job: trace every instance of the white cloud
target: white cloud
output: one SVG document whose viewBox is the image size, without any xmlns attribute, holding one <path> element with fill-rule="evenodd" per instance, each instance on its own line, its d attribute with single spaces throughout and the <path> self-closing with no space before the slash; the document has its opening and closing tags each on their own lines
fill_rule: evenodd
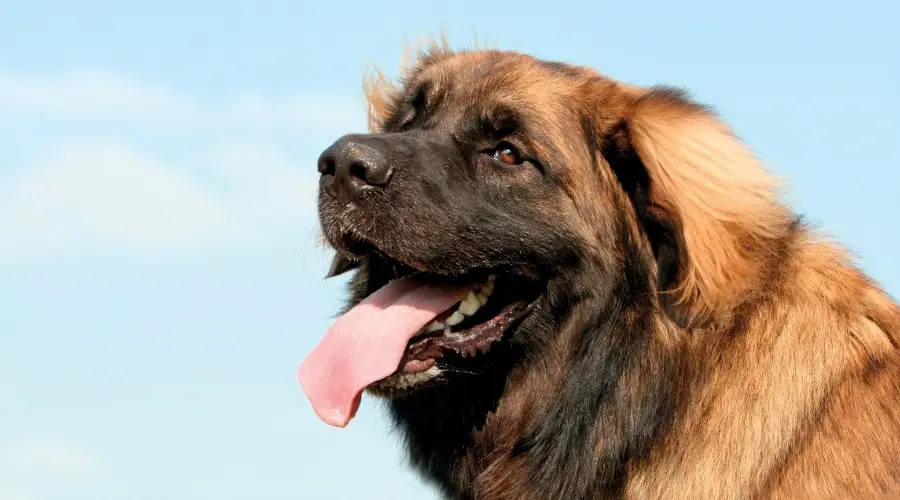
<svg viewBox="0 0 900 500">
<path fill-rule="evenodd" d="M 364 105 L 361 96 L 352 97 L 333 95 L 326 92 L 304 92 L 280 96 L 269 96 L 250 91 L 239 91 L 218 101 L 194 97 L 158 82 L 142 82 L 109 71 L 81 70 L 53 76 L 29 75 L 0 72 L 0 110 L 24 113 L 38 113 L 55 117 L 85 121 L 108 120 L 140 120 L 148 124 L 185 127 L 294 127 L 312 129 L 343 127 L 358 127 L 364 123 Z"/>
<path fill-rule="evenodd" d="M 270 242 L 282 235 L 301 233 L 300 220 L 315 212 L 315 151 L 338 134 L 362 129 L 366 120 L 361 98 L 306 91 L 278 97 L 250 91 L 236 92 L 221 100 L 199 98 L 159 82 L 143 82 L 110 72 L 78 71 L 52 77 L 0 72 L 0 113 L 16 117 L 6 122 L 7 139 L 0 138 L 4 153 L 0 164 L 0 258 L 114 249 L 135 252 L 176 252 Z M 326 138 L 312 144 L 308 137 L 315 134 Z"/>
<path fill-rule="evenodd" d="M 91 452 L 69 444 L 45 440 L 30 440 L 21 442 L 0 451 L 0 500 L 31 500 L 58 497 L 60 492 L 67 491 L 71 493 L 71 488 L 76 486 L 80 489 L 94 487 L 103 471 L 103 465 L 99 458 Z"/>
<path fill-rule="evenodd" d="M 41 76 L 0 73 L 0 107 L 35 112 L 87 117 L 108 115 L 161 114 L 171 113 L 180 114 L 195 112 L 193 102 L 161 84 L 148 84 L 135 81 L 110 73 L 87 71 L 78 71 L 51 78 Z"/>
<path fill-rule="evenodd" d="M 4 492 L 0 491 L 0 500 L 33 500 L 33 497 L 17 491 L 13 492 Z"/>
<path fill-rule="evenodd" d="M 188 178 L 123 148 L 114 146 L 100 146 L 62 152 L 51 157 L 46 162 L 23 171 L 0 196 L 0 233 L 7 236 L 0 241 L 0 250 L 7 254 L 34 249 L 49 250 L 97 243 L 166 250 L 193 246 L 215 234 L 222 234 L 229 222 L 226 208 L 223 203 Z"/>
<path fill-rule="evenodd" d="M 250 147 L 229 146 L 215 152 L 197 156 L 193 168 L 174 167 L 119 145 L 104 144 L 61 151 L 35 166 L 24 170 L 0 189 L 0 242 L 0 256 L 17 256 L 58 251 L 89 250 L 99 247 L 110 247 L 131 251 L 169 252 L 191 250 L 218 245 L 257 243 L 274 236 L 279 226 L 296 225 L 314 208 L 314 188 L 306 175 L 273 152 Z"/>
<path fill-rule="evenodd" d="M 13 445 L 0 454 L 0 462 L 5 477 L 7 475 L 25 480 L 48 480 L 61 479 L 81 481 L 87 481 L 95 479 L 100 472 L 101 464 L 97 456 L 87 451 L 65 443 L 43 440 L 28 440 Z"/>
<path fill-rule="evenodd" d="M 6 463 L 8 467 L 30 474 L 37 474 L 49 478 L 61 476 L 84 479 L 92 477 L 99 471 L 99 463 L 98 458 L 88 452 L 66 444 L 49 441 L 34 440 L 20 443 L 7 452 Z"/>
</svg>

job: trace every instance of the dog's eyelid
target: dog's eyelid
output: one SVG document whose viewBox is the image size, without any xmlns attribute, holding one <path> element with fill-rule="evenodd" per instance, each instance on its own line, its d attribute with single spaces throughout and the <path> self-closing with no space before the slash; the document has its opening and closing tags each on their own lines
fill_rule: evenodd
<svg viewBox="0 0 900 500">
<path fill-rule="evenodd" d="M 534 167 L 543 174 L 546 173 L 545 165 L 537 158 L 526 151 L 515 143 L 508 140 L 502 140 L 490 147 L 480 149 L 479 153 L 490 157 L 494 161 L 502 163 L 510 167 L 518 167 L 526 165 L 530 165 Z M 514 162 L 506 161 L 499 156 L 510 155 L 514 158 Z M 504 150 L 510 150 L 510 152 L 504 154 Z"/>
</svg>

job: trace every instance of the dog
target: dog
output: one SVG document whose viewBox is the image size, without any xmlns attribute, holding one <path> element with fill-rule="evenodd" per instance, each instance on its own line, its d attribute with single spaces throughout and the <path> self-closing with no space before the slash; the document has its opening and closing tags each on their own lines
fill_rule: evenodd
<svg viewBox="0 0 900 500">
<path fill-rule="evenodd" d="M 329 277 L 351 271 L 348 306 L 300 368 L 299 379 L 317 414 L 332 426 L 348 425 L 363 391 L 387 399 L 390 417 L 404 438 L 412 467 L 448 498 L 505 500 L 900 499 L 900 306 L 856 266 L 842 247 L 819 233 L 780 200 L 780 184 L 713 111 L 677 88 L 629 86 L 587 68 L 500 50 L 458 50 L 437 42 L 417 54 L 396 83 L 378 73 L 366 83 L 370 133 L 343 136 L 321 154 L 318 208 L 324 238 L 336 251 Z"/>
</svg>

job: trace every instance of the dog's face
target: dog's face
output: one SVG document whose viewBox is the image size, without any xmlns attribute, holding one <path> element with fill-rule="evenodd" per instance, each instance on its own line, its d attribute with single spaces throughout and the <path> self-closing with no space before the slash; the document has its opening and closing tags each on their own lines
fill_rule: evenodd
<svg viewBox="0 0 900 500">
<path fill-rule="evenodd" d="M 395 279 L 411 275 L 426 283 L 470 286 L 475 298 L 457 314 L 443 313 L 411 340 L 396 372 L 369 387 L 378 394 L 405 394 L 440 382 L 452 384 L 455 376 L 470 377 L 510 368 L 509 345 L 520 359 L 531 347 L 555 342 L 575 300 L 599 294 L 648 297 L 648 307 L 666 309 L 674 320 L 692 321 L 717 305 L 707 297 L 726 297 L 733 275 L 704 273 L 695 263 L 740 253 L 756 236 L 723 227 L 698 210 L 689 190 L 697 183 L 716 190 L 717 174 L 695 161 L 682 179 L 678 170 L 666 170 L 666 159 L 677 165 L 679 150 L 666 142 L 679 133 L 709 158 L 719 153 L 734 156 L 744 150 L 726 150 L 735 141 L 707 112 L 672 91 L 639 89 L 612 81 L 588 69 L 543 61 L 517 53 L 488 51 L 454 53 L 439 51 L 422 57 L 400 86 L 370 92 L 374 134 L 344 136 L 323 152 L 319 160 L 321 224 L 327 241 L 337 250 L 332 275 L 356 268 L 351 306 Z M 736 194 L 720 208 L 723 215 L 753 202 L 754 190 Z M 623 280 L 628 291 L 605 289 Z M 671 301 L 658 294 L 674 290 Z"/>
<path fill-rule="evenodd" d="M 321 177 L 320 205 L 323 228 L 329 241 L 349 256 L 363 257 L 375 250 L 382 256 L 420 271 L 450 275 L 505 266 L 537 275 L 577 249 L 570 248 L 586 237 L 573 190 L 590 190 L 579 183 L 600 181 L 591 171 L 590 146 L 580 128 L 578 112 L 572 104 L 577 97 L 573 79 L 554 67 L 520 55 L 493 53 L 460 54 L 419 68 L 406 83 L 384 123 L 382 134 L 344 136 L 323 154 L 319 162 Z"/>
<path fill-rule="evenodd" d="M 634 210 L 603 152 L 620 150 L 617 129 L 625 112 L 620 97 L 631 90 L 583 70 L 504 52 L 473 52 L 434 57 L 417 66 L 385 108 L 379 134 L 343 136 L 319 158 L 321 223 L 327 240 L 339 251 L 334 271 L 338 272 L 359 264 L 355 303 L 393 279 L 418 272 L 421 280 L 485 283 L 489 276 L 497 286 L 479 312 L 454 325 L 423 343 L 414 338 L 398 373 L 372 386 L 384 392 L 415 389 L 431 380 L 446 380 L 456 370 L 470 376 L 496 363 L 465 357 L 488 358 L 495 343 L 508 341 L 522 331 L 534 330 L 540 319 L 529 317 L 537 310 L 541 316 L 553 314 L 553 299 L 569 291 L 578 272 L 598 276 L 615 268 Z M 437 362 L 426 374 L 402 367 L 410 359 Z M 503 320 L 509 323 L 500 332 L 478 326 Z"/>
</svg>

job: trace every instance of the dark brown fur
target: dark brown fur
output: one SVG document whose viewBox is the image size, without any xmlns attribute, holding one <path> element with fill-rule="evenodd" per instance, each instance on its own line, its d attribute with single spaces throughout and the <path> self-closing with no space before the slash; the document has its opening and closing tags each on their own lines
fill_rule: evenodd
<svg viewBox="0 0 900 500">
<path fill-rule="evenodd" d="M 354 304 L 398 274 L 397 265 L 448 275 L 501 264 L 538 277 L 546 288 L 537 311 L 490 354 L 490 361 L 479 374 L 448 374 L 444 382 L 392 399 L 390 413 L 405 436 L 413 466 L 452 499 L 547 499 L 900 499 L 900 307 L 850 262 L 841 248 L 821 238 L 778 200 L 775 181 L 713 113 L 674 89 L 637 88 L 605 78 L 592 70 L 499 51 L 453 52 L 443 45 L 413 60 L 399 85 L 380 77 L 369 82 L 370 127 L 398 150 L 398 186 L 366 199 L 365 213 L 345 214 L 323 194 L 320 203 L 325 236 L 339 251 L 337 273 L 349 269 L 343 256 L 355 253 L 345 238 L 347 231 L 374 244 L 380 251 L 360 254 L 350 300 Z M 513 172 L 491 170 L 474 151 L 499 140 L 512 140 L 539 163 Z"/>
</svg>

